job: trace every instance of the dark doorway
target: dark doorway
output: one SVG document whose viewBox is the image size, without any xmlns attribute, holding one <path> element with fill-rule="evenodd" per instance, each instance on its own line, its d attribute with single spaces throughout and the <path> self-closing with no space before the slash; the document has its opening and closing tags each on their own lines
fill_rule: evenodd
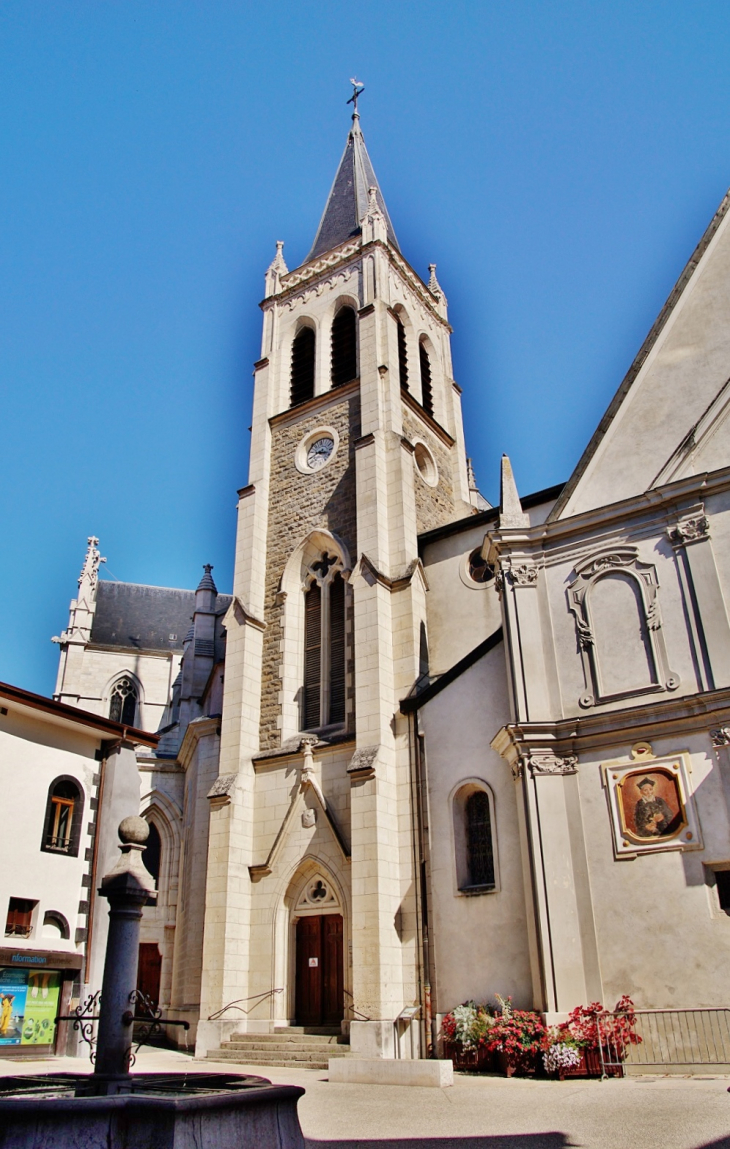
<svg viewBox="0 0 730 1149">
<path fill-rule="evenodd" d="M 154 1007 L 159 1007 L 161 969 L 162 957 L 156 943 L 139 943 L 139 955 L 137 989 L 152 1001 Z"/>
<path fill-rule="evenodd" d="M 298 918 L 296 925 L 296 993 L 295 1008 L 297 1024 L 311 1026 L 339 1025 L 344 1015 L 343 970 L 343 919 L 338 913 Z"/>
</svg>

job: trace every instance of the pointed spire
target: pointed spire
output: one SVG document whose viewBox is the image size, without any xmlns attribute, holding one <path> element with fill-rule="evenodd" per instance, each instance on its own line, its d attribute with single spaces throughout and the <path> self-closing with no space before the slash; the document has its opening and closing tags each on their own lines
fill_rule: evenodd
<svg viewBox="0 0 730 1149">
<path fill-rule="evenodd" d="M 491 509 L 491 505 L 484 497 L 479 490 L 477 484 L 471 457 L 467 457 L 466 461 L 467 469 L 467 476 L 469 491 L 469 502 L 479 511 Z"/>
<path fill-rule="evenodd" d="M 374 188 L 378 206 L 385 220 L 388 240 L 399 251 L 398 244 L 379 185 L 366 148 L 360 125 L 356 99 L 361 94 L 362 86 L 358 83 L 354 103 L 352 127 L 311 249 L 305 263 L 338 246 L 361 232 L 361 222 L 368 211 L 369 201 L 369 189 Z"/>
<path fill-rule="evenodd" d="M 203 568 L 204 570 L 204 574 L 199 583 L 196 591 L 206 590 L 217 594 L 217 588 L 211 574 L 213 567 L 211 564 L 205 564 Z"/>
<path fill-rule="evenodd" d="M 430 275 L 428 285 L 428 289 L 434 296 L 442 298 L 446 302 L 445 294 L 438 281 L 436 275 L 436 264 L 432 262 L 429 266 L 429 271 Z"/>
<path fill-rule="evenodd" d="M 276 254 L 272 262 L 267 269 L 265 280 L 265 297 L 278 293 L 281 278 L 288 273 L 288 268 L 284 259 L 283 254 L 284 241 L 276 241 Z"/>
<path fill-rule="evenodd" d="M 523 512 L 517 489 L 510 460 L 507 455 L 503 453 L 501 463 L 501 481 L 500 504 L 499 529 L 518 529 L 529 525 L 529 516 Z"/>
</svg>

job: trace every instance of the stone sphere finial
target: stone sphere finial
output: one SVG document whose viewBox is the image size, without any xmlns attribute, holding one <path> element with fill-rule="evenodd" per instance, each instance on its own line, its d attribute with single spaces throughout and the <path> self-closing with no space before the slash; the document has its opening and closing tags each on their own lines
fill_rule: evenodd
<svg viewBox="0 0 730 1149">
<path fill-rule="evenodd" d="M 119 825 L 118 830 L 118 835 L 122 844 L 130 844 L 143 845 L 147 841 L 150 831 L 149 824 L 144 818 L 137 816 L 130 816 L 123 819 Z"/>
</svg>

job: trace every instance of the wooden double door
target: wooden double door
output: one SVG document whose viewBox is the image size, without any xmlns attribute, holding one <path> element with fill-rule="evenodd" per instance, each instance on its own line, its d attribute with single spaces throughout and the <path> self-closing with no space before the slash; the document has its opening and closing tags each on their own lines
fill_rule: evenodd
<svg viewBox="0 0 730 1149">
<path fill-rule="evenodd" d="M 155 1007 L 159 1007 L 162 958 L 157 943 L 140 943 L 138 968 L 137 989 L 150 999 Z"/>
<path fill-rule="evenodd" d="M 343 918 L 338 914 L 300 917 L 296 922 L 296 972 L 295 1003 L 296 1023 L 300 1025 L 317 1026 L 338 1025 L 344 1016 L 343 955 Z"/>
</svg>

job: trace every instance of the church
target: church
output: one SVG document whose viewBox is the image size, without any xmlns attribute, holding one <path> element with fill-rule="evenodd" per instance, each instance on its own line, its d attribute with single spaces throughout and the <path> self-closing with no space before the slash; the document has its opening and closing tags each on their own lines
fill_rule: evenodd
<svg viewBox="0 0 730 1149">
<path fill-rule="evenodd" d="M 281 242 L 265 275 L 260 359 L 256 361 L 249 480 L 240 488 L 233 593 L 219 593 L 208 565 L 195 591 L 103 581 L 98 540 L 91 538 L 61 648 L 55 701 L 159 737 L 127 757 L 125 786 L 152 827 L 147 856 L 160 893 L 141 924 L 140 982 L 170 1018 L 190 1022 L 198 1054 L 276 1065 L 286 1035 L 309 1030 L 308 1064 L 348 1050 L 363 1058 L 433 1057 L 443 1014 L 464 1000 L 504 995 L 556 1022 L 578 1005 L 630 995 L 639 1008 L 724 1005 L 730 992 L 730 196 L 723 200 L 567 483 L 520 498 L 508 457 L 501 458 L 501 505 L 492 508 L 478 492 L 466 451 L 458 383 L 453 379 L 447 300 L 432 265 L 423 279 L 406 261 L 368 154 L 355 104 L 351 130 L 311 249 L 303 265 L 288 270 Z M 98 989 L 99 955 L 86 954 L 85 986 Z"/>
</svg>

